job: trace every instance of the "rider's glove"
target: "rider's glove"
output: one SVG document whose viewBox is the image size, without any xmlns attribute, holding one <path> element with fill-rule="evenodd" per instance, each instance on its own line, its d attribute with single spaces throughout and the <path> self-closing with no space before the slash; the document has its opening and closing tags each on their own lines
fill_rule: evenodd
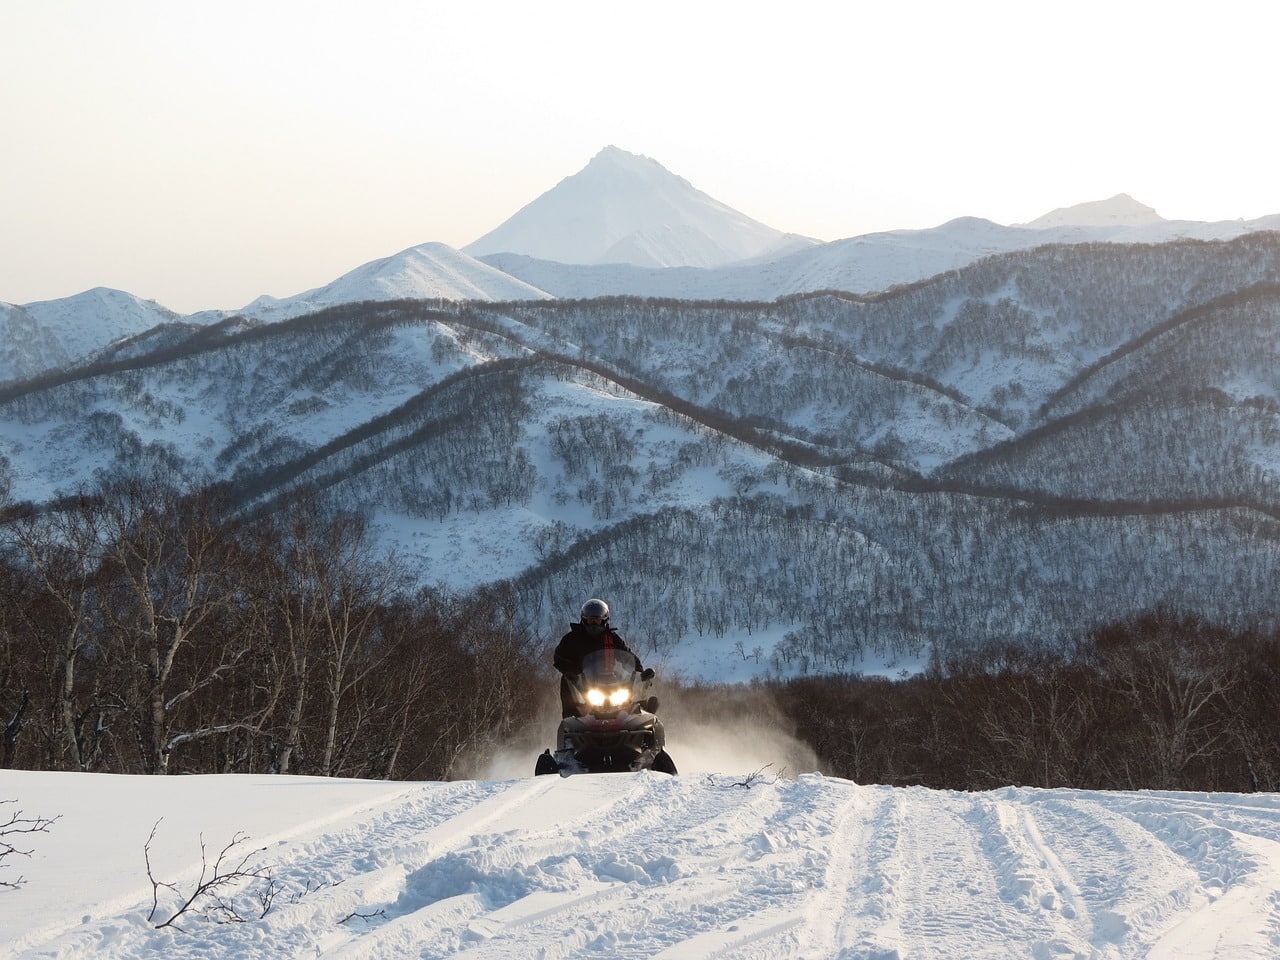
<svg viewBox="0 0 1280 960">
<path fill-rule="evenodd" d="M 647 668 L 641 672 L 640 677 L 642 681 L 648 681 L 653 679 L 655 672 L 653 668 Z"/>
</svg>

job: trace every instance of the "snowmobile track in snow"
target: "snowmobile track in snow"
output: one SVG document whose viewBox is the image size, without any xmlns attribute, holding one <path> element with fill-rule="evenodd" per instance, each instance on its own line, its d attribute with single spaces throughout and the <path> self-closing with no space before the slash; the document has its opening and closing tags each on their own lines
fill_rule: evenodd
<svg viewBox="0 0 1280 960">
<path fill-rule="evenodd" d="M 725 776 L 669 776 L 648 773 L 417 785 L 339 825 L 283 837 L 263 850 L 281 893 L 265 917 L 227 925 L 194 915 L 178 930 L 156 930 L 146 922 L 146 906 L 106 909 L 91 922 L 23 941 L 23 957 L 317 957 L 362 960 L 396 957 L 837 958 L 851 960 L 908 960 L 915 957 L 1125 960 L 1129 958 L 1273 957 L 1280 954 L 1280 797 L 1014 789 L 968 794 L 859 785 L 815 775 L 750 783 Z"/>
</svg>

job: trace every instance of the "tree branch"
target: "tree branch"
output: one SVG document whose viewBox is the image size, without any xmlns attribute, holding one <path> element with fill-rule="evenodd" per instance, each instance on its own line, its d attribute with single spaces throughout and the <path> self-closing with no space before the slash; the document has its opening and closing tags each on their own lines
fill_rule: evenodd
<svg viewBox="0 0 1280 960">
<path fill-rule="evenodd" d="M 265 889 L 255 897 L 263 917 L 270 910 L 277 892 L 270 868 L 251 866 L 249 861 L 263 850 L 252 850 L 240 856 L 232 852 L 250 838 L 239 831 L 221 851 L 213 863 L 209 863 L 203 833 L 200 837 L 201 863 L 200 875 L 190 893 L 184 896 L 176 884 L 157 880 L 151 863 L 150 849 L 160 822 L 159 819 L 153 827 L 144 847 L 147 874 L 153 890 L 152 906 L 147 918 L 151 923 L 159 910 L 160 889 L 169 890 L 181 899 L 180 905 L 164 921 L 155 924 L 156 930 L 171 927 L 181 930 L 176 922 L 199 904 L 207 902 L 222 922 L 244 922 L 246 918 L 232 901 L 223 897 L 223 890 L 249 880 L 265 880 Z"/>
<path fill-rule="evenodd" d="M 2 861 L 11 856 L 20 856 L 29 857 L 33 851 L 17 848 L 5 838 L 15 835 L 25 835 L 47 832 L 50 826 L 61 818 L 24 817 L 21 809 L 9 814 L 8 820 L 0 821 L 0 869 L 7 867 Z M 0 881 L 0 888 L 14 889 L 26 882 L 20 875 L 15 881 Z M 17 803 L 13 800 L 1 800 L 0 805 Z"/>
</svg>

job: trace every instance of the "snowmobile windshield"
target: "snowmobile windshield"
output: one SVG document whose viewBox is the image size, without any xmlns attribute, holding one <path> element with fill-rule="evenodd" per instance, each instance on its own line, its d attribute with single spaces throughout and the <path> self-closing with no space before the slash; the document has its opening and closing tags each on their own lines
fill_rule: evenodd
<svg viewBox="0 0 1280 960">
<path fill-rule="evenodd" d="M 590 652 L 583 657 L 582 666 L 582 675 L 588 684 L 606 686 L 623 684 L 628 685 L 632 683 L 637 667 L 636 657 L 628 651 L 609 648 Z"/>
</svg>

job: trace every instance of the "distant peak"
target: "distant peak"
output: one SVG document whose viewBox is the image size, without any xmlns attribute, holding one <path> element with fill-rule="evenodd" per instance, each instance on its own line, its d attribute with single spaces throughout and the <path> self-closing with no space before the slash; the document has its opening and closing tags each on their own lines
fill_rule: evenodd
<svg viewBox="0 0 1280 960">
<path fill-rule="evenodd" d="M 1105 200 L 1093 201 L 1056 209 L 1022 226 L 1037 228 L 1047 228 L 1061 226 L 1143 226 L 1165 221 L 1153 208 L 1142 204 L 1126 193 L 1119 193 Z"/>
<path fill-rule="evenodd" d="M 603 171 L 615 170 L 628 173 L 652 175 L 659 172 L 674 177 L 670 172 L 657 161 L 649 157 L 628 152 L 610 144 L 596 154 L 581 173 L 597 174 Z"/>
<path fill-rule="evenodd" d="M 648 268 L 678 266 L 712 268 L 765 256 L 784 248 L 794 249 L 795 239 L 729 208 L 651 158 L 629 152 L 611 144 L 600 150 L 583 169 L 565 178 L 492 231 L 462 249 L 474 258 L 498 253 L 522 255 L 563 264 L 588 265 L 620 262 Z"/>
<path fill-rule="evenodd" d="M 592 162 L 599 160 L 649 160 L 650 158 L 623 150 L 613 145 L 607 145 L 597 153 Z"/>
</svg>

